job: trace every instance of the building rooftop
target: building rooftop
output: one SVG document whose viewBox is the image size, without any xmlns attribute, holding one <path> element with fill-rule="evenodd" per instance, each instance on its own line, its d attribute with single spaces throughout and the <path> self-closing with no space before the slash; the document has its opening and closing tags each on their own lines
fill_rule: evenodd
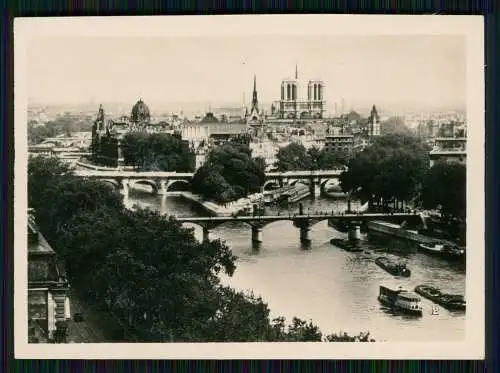
<svg viewBox="0 0 500 373">
<path fill-rule="evenodd" d="M 28 220 L 28 254 L 47 254 L 51 255 L 56 254 L 39 231 L 38 228 L 34 222 L 33 218 L 29 217 Z"/>
<path fill-rule="evenodd" d="M 247 128 L 246 124 L 242 123 L 221 124 L 219 123 L 210 123 L 212 124 L 208 125 L 210 132 L 211 135 L 235 134 L 241 134 L 246 132 Z M 207 122 L 203 125 L 207 126 Z"/>
<path fill-rule="evenodd" d="M 58 265 L 57 257 L 55 252 L 48 243 L 43 235 L 39 231 L 32 216 L 28 216 L 28 283 L 29 287 L 47 286 L 48 283 L 61 282 L 62 280 L 61 272 Z"/>
</svg>

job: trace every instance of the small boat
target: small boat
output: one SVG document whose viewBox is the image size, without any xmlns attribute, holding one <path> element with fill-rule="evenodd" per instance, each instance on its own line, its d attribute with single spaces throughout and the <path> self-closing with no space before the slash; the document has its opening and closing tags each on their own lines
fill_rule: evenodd
<svg viewBox="0 0 500 373">
<path fill-rule="evenodd" d="M 330 240 L 330 243 L 335 246 L 339 247 L 347 251 L 352 252 L 363 252 L 363 249 L 357 246 L 356 242 L 351 241 L 343 239 L 335 238 L 334 238 Z"/>
<path fill-rule="evenodd" d="M 430 286 L 424 285 L 420 285 L 415 288 L 415 292 L 428 299 L 440 305 L 449 310 L 466 310 L 466 302 L 463 296 L 459 295 L 443 293 L 437 288 Z"/>
<path fill-rule="evenodd" d="M 465 249 L 453 245 L 445 244 L 440 244 L 436 243 L 432 246 L 427 244 L 419 244 L 419 250 L 429 254 L 449 259 L 457 259 L 461 260 L 465 259 Z"/>
<path fill-rule="evenodd" d="M 415 294 L 401 288 L 395 290 L 385 286 L 380 286 L 378 300 L 383 304 L 393 309 L 393 310 L 402 312 L 406 314 L 418 316 L 422 316 L 422 308 L 420 304 L 421 298 Z"/>
<path fill-rule="evenodd" d="M 407 268 L 405 263 L 397 263 L 390 260 L 389 258 L 385 257 L 379 257 L 375 259 L 375 263 L 388 272 L 394 276 L 409 277 L 410 277 L 411 273 L 411 271 Z"/>
</svg>

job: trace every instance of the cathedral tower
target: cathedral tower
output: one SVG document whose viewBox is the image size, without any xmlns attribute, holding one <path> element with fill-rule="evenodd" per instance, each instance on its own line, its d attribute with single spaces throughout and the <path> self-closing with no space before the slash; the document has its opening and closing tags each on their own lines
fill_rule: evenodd
<svg viewBox="0 0 500 373">
<path fill-rule="evenodd" d="M 369 136 L 379 136 L 380 134 L 380 122 L 378 113 L 376 109 L 375 105 L 373 105 L 368 122 L 368 130 Z"/>
<path fill-rule="evenodd" d="M 254 74 L 254 81 L 252 97 L 252 102 L 250 112 L 248 115 L 250 120 L 253 121 L 259 121 L 260 119 L 260 115 L 258 107 L 258 97 L 256 85 L 256 77 Z"/>
</svg>

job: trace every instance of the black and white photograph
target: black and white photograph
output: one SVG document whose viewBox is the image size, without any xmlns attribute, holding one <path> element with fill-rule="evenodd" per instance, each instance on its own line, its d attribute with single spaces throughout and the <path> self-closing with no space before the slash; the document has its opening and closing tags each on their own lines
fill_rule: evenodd
<svg viewBox="0 0 500 373">
<path fill-rule="evenodd" d="M 255 16 L 102 17 L 15 19 L 15 55 L 15 336 L 16 357 L 45 358 L 421 358 L 484 359 L 484 129 L 483 20 L 476 16 Z"/>
</svg>

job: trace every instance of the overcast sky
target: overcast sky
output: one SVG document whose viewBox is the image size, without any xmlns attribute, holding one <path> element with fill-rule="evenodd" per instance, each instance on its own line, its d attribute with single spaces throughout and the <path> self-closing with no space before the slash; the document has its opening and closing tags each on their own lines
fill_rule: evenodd
<svg viewBox="0 0 500 373">
<path fill-rule="evenodd" d="M 213 106 L 229 102 L 242 102 L 244 93 L 248 104 L 251 99 L 253 77 L 256 73 L 259 100 L 268 102 L 279 99 L 281 78 L 293 77 L 297 63 L 300 82 L 299 96 L 304 97 L 305 93 L 303 86 L 310 79 L 322 79 L 326 85 L 325 99 L 331 105 L 343 97 L 348 106 L 365 105 L 372 102 L 380 105 L 409 104 L 425 107 L 448 106 L 464 106 L 466 101 L 466 80 L 465 39 L 460 36 L 293 36 L 193 37 L 131 38 L 89 37 L 46 37 L 28 44 L 28 96 L 31 102 L 46 103 L 128 102 L 132 104 L 140 97 L 147 103 L 210 102 Z"/>
</svg>

